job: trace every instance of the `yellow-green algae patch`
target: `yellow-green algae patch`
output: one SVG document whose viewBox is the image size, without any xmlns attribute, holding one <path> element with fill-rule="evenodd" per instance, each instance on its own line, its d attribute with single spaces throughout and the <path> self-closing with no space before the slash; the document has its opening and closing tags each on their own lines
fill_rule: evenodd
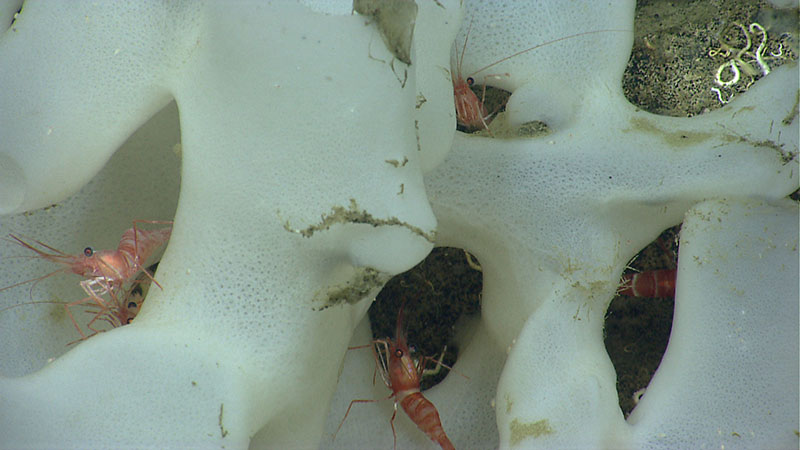
<svg viewBox="0 0 800 450">
<path fill-rule="evenodd" d="M 307 238 L 312 237 L 314 233 L 327 230 L 332 226 L 336 224 L 366 224 L 374 227 L 385 226 L 399 226 L 403 227 L 433 243 L 435 242 L 435 231 L 426 232 L 418 227 L 402 221 L 395 217 L 385 218 L 378 218 L 367 212 L 359 208 L 355 199 L 351 198 L 349 207 L 337 206 L 332 207 L 330 214 L 322 214 L 321 221 L 317 224 L 308 226 L 304 229 L 293 229 L 287 220 L 284 224 L 284 229 L 290 232 L 295 233 Z"/>
<path fill-rule="evenodd" d="M 389 280 L 389 275 L 370 267 L 356 267 L 354 273 L 350 279 L 339 285 L 329 286 L 326 290 L 317 292 L 314 297 L 314 302 L 323 303 L 321 310 L 345 302 L 352 304 L 356 303 L 369 294 L 373 289 L 381 287 Z"/>
<path fill-rule="evenodd" d="M 510 433 L 511 431 L 510 443 L 513 447 L 526 438 L 531 437 L 537 438 L 544 435 L 548 435 L 554 433 L 554 430 L 551 428 L 547 419 L 543 419 L 532 423 L 525 423 L 521 422 L 517 419 L 514 419 L 510 425 Z"/>
</svg>

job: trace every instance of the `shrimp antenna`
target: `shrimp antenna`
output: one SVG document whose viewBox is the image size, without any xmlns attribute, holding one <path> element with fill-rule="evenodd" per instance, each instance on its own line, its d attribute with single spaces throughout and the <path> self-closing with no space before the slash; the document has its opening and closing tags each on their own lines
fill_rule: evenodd
<svg viewBox="0 0 800 450">
<path fill-rule="evenodd" d="M 59 259 L 67 259 L 72 256 L 33 238 L 34 242 L 43 247 L 53 252 L 54 253 L 47 253 L 35 247 L 13 234 L 9 234 L 10 239 L 5 239 L 8 241 L 22 246 L 25 248 L 33 251 L 41 257 L 57 263 L 62 263 Z"/>
<path fill-rule="evenodd" d="M 70 264 L 64 260 L 69 259 L 71 256 L 40 241 L 34 239 L 33 241 L 45 248 L 53 252 L 53 254 L 47 253 L 35 247 L 12 234 L 8 234 L 11 239 L 6 239 L 9 241 L 20 245 L 27 249 L 34 251 L 38 256 L 52 262 L 64 265 Z M 15 287 L 29 283 L 34 282 L 30 289 L 29 295 L 32 299 L 32 292 L 37 283 L 47 278 L 56 274 L 69 271 L 68 266 L 40 277 L 27 280 L 0 288 L 0 292 Z"/>
<path fill-rule="evenodd" d="M 473 76 L 485 70 L 517 56 L 544 46 L 552 44 L 569 39 L 594 34 L 608 32 L 632 32 L 632 30 L 618 29 L 605 29 L 601 30 L 597 30 L 578 33 L 551 40 L 514 53 L 479 69 L 469 76 Z M 466 45 L 466 39 L 465 41 L 465 47 Z M 463 60 L 463 53 L 462 58 Z"/>
<path fill-rule="evenodd" d="M 64 302 L 49 300 L 44 300 L 40 301 L 34 301 L 17 304 L 8 306 L 4 308 L 0 309 L 0 312 L 2 312 L 19 307 L 28 305 L 37 304 L 49 304 L 66 305 L 68 302 Z"/>
<path fill-rule="evenodd" d="M 470 19 L 470 23 L 467 30 L 463 46 L 462 45 L 462 50 L 460 60 L 456 51 L 457 67 L 457 72 L 460 77 L 463 59 L 467 45 L 468 40 L 472 25 L 473 24 L 474 16 Z"/>
<path fill-rule="evenodd" d="M 32 299 L 32 292 L 37 283 L 41 281 L 56 274 L 65 272 L 69 269 L 63 268 L 37 278 L 30 279 L 7 286 L 0 288 L 0 292 L 9 289 L 29 283 L 34 282 L 30 289 L 29 295 Z"/>
</svg>

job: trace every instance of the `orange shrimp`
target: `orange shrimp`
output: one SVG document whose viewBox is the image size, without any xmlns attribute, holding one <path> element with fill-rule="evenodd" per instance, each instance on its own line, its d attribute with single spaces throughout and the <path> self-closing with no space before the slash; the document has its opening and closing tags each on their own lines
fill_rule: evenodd
<svg viewBox="0 0 800 450">
<path fill-rule="evenodd" d="M 425 369 L 426 362 L 434 358 L 426 357 L 415 361 L 411 356 L 403 327 L 403 307 L 398 313 L 395 339 L 374 340 L 370 346 L 375 354 L 377 368 L 385 384 L 393 392 L 388 398 L 394 397 L 394 411 L 390 420 L 394 441 L 394 448 L 396 449 L 396 432 L 393 424 L 397 411 L 398 402 L 410 419 L 432 440 L 446 450 L 455 448 L 445 433 L 436 407 L 422 395 L 420 388 L 420 381 Z M 352 400 L 342 421 L 337 429 L 337 433 L 342 426 L 353 405 L 359 403 L 375 402 L 381 400 Z M 437 360 L 438 365 L 448 367 Z M 376 351 L 376 346 L 382 347 Z"/>
<path fill-rule="evenodd" d="M 675 290 L 677 269 L 663 269 L 623 275 L 621 284 L 617 291 L 618 294 L 633 297 L 654 298 L 671 297 L 675 297 Z"/>
<path fill-rule="evenodd" d="M 451 61 L 451 75 L 453 87 L 457 121 L 468 133 L 482 128 L 490 132 L 488 126 L 495 112 L 488 114 L 484 104 L 486 87 L 484 82 L 483 94 L 480 100 L 470 87 L 475 83 L 474 76 L 483 71 L 510 59 L 541 47 L 569 39 L 591 34 L 607 32 L 632 32 L 632 30 L 616 30 L 612 29 L 591 31 L 579 33 L 544 42 L 520 51 L 489 64 L 475 71 L 470 76 L 463 78 L 461 70 L 464 56 L 472 23 L 471 19 L 462 48 L 461 57 L 456 51 L 456 64 L 453 70 Z M 505 76 L 510 76 L 506 72 Z"/>
<path fill-rule="evenodd" d="M 468 131 L 474 131 L 482 127 L 488 131 L 488 121 L 492 120 L 484 105 L 485 95 L 485 89 L 481 100 L 478 100 L 477 96 L 470 88 L 474 83 L 474 79 L 471 75 L 465 79 L 462 75 L 461 69 L 470 31 L 471 31 L 472 21 L 470 21 L 462 49 L 461 56 L 456 52 L 456 65 L 454 74 L 451 65 L 451 77 L 453 85 L 457 122 Z"/>
<path fill-rule="evenodd" d="M 79 283 L 88 296 L 80 300 L 65 304 L 66 311 L 84 340 L 86 336 L 77 324 L 69 308 L 93 300 L 100 309 L 99 314 L 114 313 L 112 308 L 118 308 L 117 305 L 108 305 L 102 296 L 107 293 L 116 301 L 122 289 L 123 284 L 131 280 L 142 271 L 153 282 L 160 287 L 158 283 L 142 265 L 153 252 L 168 241 L 171 234 L 171 227 L 149 230 L 138 229 L 136 223 L 145 223 L 172 224 L 172 222 L 144 221 L 134 221 L 133 227 L 124 232 L 116 250 L 107 250 L 95 251 L 90 247 L 86 247 L 81 255 L 70 255 L 39 241 L 34 241 L 40 246 L 54 253 L 49 253 L 26 242 L 13 234 L 9 235 L 14 242 L 36 253 L 37 256 L 66 267 L 33 280 L 29 280 L 0 289 L 0 291 L 33 281 L 36 282 L 60 272 L 71 272 L 86 278 Z M 90 324 L 99 318 L 96 317 Z"/>
</svg>

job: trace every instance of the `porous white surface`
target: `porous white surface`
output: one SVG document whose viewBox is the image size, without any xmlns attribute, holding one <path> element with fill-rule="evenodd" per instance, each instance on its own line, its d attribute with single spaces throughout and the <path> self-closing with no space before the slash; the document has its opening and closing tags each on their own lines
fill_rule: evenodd
<svg viewBox="0 0 800 450">
<path fill-rule="evenodd" d="M 172 236 L 156 275 L 164 290 L 153 288 L 134 324 L 84 341 L 39 371 L 20 378 L 0 380 L 0 433 L 8 446 L 111 447 L 123 445 L 242 447 L 263 427 L 261 446 L 313 446 L 318 440 L 348 340 L 370 302 L 325 308 L 319 294 L 351 280 L 353 273 L 368 266 L 388 276 L 411 267 L 430 252 L 435 221 L 425 197 L 413 119 L 416 96 L 413 71 L 403 87 L 387 62 L 390 58 L 376 30 L 361 17 L 320 15 L 292 3 L 181 3 L 139 2 L 121 8 L 112 3 L 44 2 L 25 10 L 0 42 L 0 79 L 14 91 L 2 96 L 2 110 L 24 112 L 0 116 L 3 134 L 13 136 L 0 147 L 5 170 L 20 174 L 3 210 L 14 211 L 60 202 L 52 211 L 70 218 L 89 210 L 104 236 L 81 236 L 73 230 L 47 229 L 48 211 L 5 219 L 3 225 L 74 253 L 91 241 L 98 248 L 112 248 L 132 219 L 170 219 L 176 193 L 146 197 L 156 176 L 132 177 L 137 160 L 117 165 L 64 204 L 62 199 L 90 179 L 126 137 L 174 96 L 181 120 L 180 191 Z M 22 375 L 62 352 L 51 348 L 28 355 L 26 341 L 65 342 L 70 323 L 62 320 L 56 337 L 39 321 L 25 321 L 2 332 L 9 359 L 2 375 Z M 296 232 L 319 224 L 338 207 L 350 208 L 399 225 L 335 223 L 307 238 Z M 80 293 L 56 290 L 71 280 L 64 274 L 65 281 L 33 289 L 37 299 L 72 299 Z M 113 205 L 114 223 L 106 220 L 107 210 L 91 208 L 115 201 L 115 192 L 125 191 L 139 203 Z M 176 144 L 174 108 L 169 115 L 171 140 L 154 131 L 162 153 Z M 28 287 L 4 290 L 4 305 L 28 301 Z M 43 272 L 13 272 L 3 286 L 37 276 Z M 82 41 L 90 43 L 73 53 L 47 43 L 61 40 L 67 50 Z M 150 162 L 143 151 L 141 163 L 149 170 L 162 170 Z M 137 208 L 137 204 L 166 202 L 158 208 Z M 38 145 L 45 135 L 56 143 Z M 407 161 L 397 168 L 386 160 Z"/>
<path fill-rule="evenodd" d="M 469 395 L 482 396 L 486 389 L 493 395 L 496 416 L 489 413 L 482 419 L 443 424 L 457 448 L 587 448 L 662 447 L 653 437 L 668 429 L 675 416 L 660 414 L 658 404 L 641 414 L 652 422 L 631 427 L 618 408 L 615 373 L 602 343 L 603 318 L 626 261 L 664 229 L 680 222 L 693 204 L 712 197 L 749 196 L 779 200 L 798 186 L 796 125 L 780 125 L 794 105 L 794 97 L 785 94 L 797 90 L 796 66 L 780 68 L 732 104 L 716 112 L 689 119 L 664 118 L 637 111 L 619 93 L 619 79 L 630 45 L 630 36 L 612 34 L 618 38 L 588 50 L 605 58 L 571 61 L 572 77 L 594 80 L 591 86 L 578 85 L 564 93 L 566 103 L 578 98 L 580 109 L 551 124 L 556 132 L 540 139 L 506 141 L 458 134 L 444 163 L 426 175 L 427 191 L 439 221 L 438 244 L 466 248 L 480 259 L 484 278 L 481 321 L 472 331 L 491 341 L 495 359 L 483 353 L 477 374 L 492 373 L 491 364 L 504 364 L 498 385 L 472 386 Z M 781 376 L 779 382 L 790 393 L 775 408 L 782 411 L 780 422 L 757 414 L 744 414 L 726 421 L 737 429 L 761 427 L 772 430 L 746 442 L 746 447 L 784 445 L 796 419 L 796 378 Z M 721 382 L 759 393 L 758 380 L 744 374 L 758 369 L 759 360 L 732 372 L 721 359 L 707 362 L 714 377 L 729 373 L 723 378 L 699 377 L 692 393 L 721 409 L 741 406 L 736 394 L 711 398 L 703 393 L 706 384 Z M 386 427 L 388 403 L 357 405 L 359 418 L 345 423 L 357 437 L 352 442 L 369 447 L 383 446 L 392 437 Z M 690 416 L 699 423 L 681 436 L 683 446 L 694 447 L 723 443 L 733 447 L 737 440 L 718 437 L 714 413 Z M 506 4 L 496 7 L 504 16 L 487 20 L 519 31 L 532 23 L 546 23 L 559 15 L 544 15 L 535 20 Z M 443 411 L 438 402 L 465 396 L 459 376 L 451 375 L 429 393 L 444 417 L 457 412 Z M 792 314 L 798 276 L 791 269 L 772 281 L 788 294 L 771 314 Z M 379 398 L 386 388 L 337 396 L 327 423 L 332 434 L 352 398 Z M 757 290 L 773 288 L 762 283 L 761 272 L 772 270 L 772 262 L 751 258 L 746 265 L 752 270 L 744 282 Z M 482 29 L 476 13 L 470 37 L 488 35 L 494 44 L 519 38 Z M 462 349 L 455 369 L 472 375 L 462 364 L 484 351 L 473 342 Z M 702 239 L 723 242 L 744 232 L 734 227 L 725 230 L 709 229 Z M 797 209 L 788 209 L 778 227 L 791 236 Z M 679 395 L 684 374 L 663 382 L 659 389 Z M 416 437 L 398 430 L 398 439 L 433 448 L 416 429 Z M 493 52 L 474 52 L 477 67 L 497 59 Z M 490 437 L 475 431 L 496 420 L 499 436 Z M 714 340 L 719 328 L 709 328 L 689 338 Z M 548 107 L 528 103 L 525 117 L 535 117 Z M 611 13 L 605 8 L 589 30 L 603 27 Z M 630 17 L 633 6 L 616 4 L 619 16 Z M 791 334 L 794 326 L 775 317 L 784 334 Z M 343 449 L 352 443 L 338 437 L 331 446 Z M 720 260 L 714 270 L 725 272 L 727 260 Z M 347 355 L 365 359 L 361 364 L 368 368 L 370 355 Z M 344 375 L 339 390 L 352 389 Z M 352 342 L 352 346 L 366 343 L 367 336 Z M 507 361 L 502 357 L 505 348 L 511 348 Z M 586 44 L 569 40 L 561 46 Z M 569 54 L 583 49 L 561 49 Z M 756 327 L 750 333 L 765 336 Z M 796 344 L 786 351 L 798 353 Z M 754 234 L 756 227 L 744 224 Z"/>
<path fill-rule="evenodd" d="M 173 145 L 180 141 L 176 106 L 172 104 L 157 115 L 130 138 L 97 176 L 76 195 L 51 208 L 5 217 L 0 220 L 0 235 L 6 237 L 10 232 L 25 238 L 35 238 L 65 252 L 76 254 L 88 246 L 98 249 L 116 248 L 123 231 L 132 226 L 131 219 L 138 218 L 166 220 L 174 216 L 180 185 L 180 156 L 173 152 Z M 80 338 L 62 305 L 33 304 L 0 311 L 0 328 L 4 339 L 0 349 L 0 375 L 19 376 L 31 373 L 43 367 L 48 359 L 60 356 L 71 348 L 64 344 Z M 57 275 L 42 280 L 32 288 L 30 284 L 0 291 L 0 308 L 32 301 L 73 301 L 86 297 L 75 275 Z M 30 257 L 29 251 L 6 240 L 0 240 L 0 261 L 3 287 L 50 273 L 57 268 L 53 263 Z M 76 313 L 76 318 L 86 323 L 92 316 Z"/>
<path fill-rule="evenodd" d="M 462 65 L 463 77 L 471 76 L 481 85 L 483 81 L 514 93 L 506 107 L 510 122 L 516 125 L 533 120 L 545 121 L 551 127 L 562 127 L 575 120 L 577 115 L 587 113 L 585 103 L 600 93 L 605 97 L 622 97 L 620 81 L 628 60 L 633 37 L 633 9 L 630 2 L 611 1 L 605 2 L 573 2 L 568 8 L 558 2 L 543 0 L 522 2 L 468 2 L 464 20 L 472 23 Z M 465 26 L 457 38 L 460 51 L 467 35 Z M 508 56 L 533 47 L 537 48 L 505 60 Z"/>
<path fill-rule="evenodd" d="M 450 149 L 456 126 L 456 120 L 453 102 L 451 74 L 449 72 L 449 63 L 441 64 L 449 60 L 452 41 L 461 26 L 462 11 L 457 0 L 433 2 L 418 2 L 419 11 L 415 29 L 414 49 L 415 69 L 417 77 L 417 98 L 415 124 L 417 128 L 422 159 L 421 163 L 423 171 L 428 171 L 437 166 L 443 161 Z"/>
<path fill-rule="evenodd" d="M 57 2 L 29 2 L 11 27 L 4 23 L 0 53 L 3 63 L 0 79 L 5 91 L 0 98 L 0 121 L 4 129 L 0 168 L 0 213 L 10 213 L 43 207 L 74 193 L 92 178 L 130 134 L 172 99 L 164 84 L 167 73 L 181 63 L 177 57 L 189 29 L 196 27 L 198 5 L 191 2 L 174 2 L 169 12 L 156 9 L 150 2 L 132 2 L 122 5 L 69 3 Z"/>
<path fill-rule="evenodd" d="M 515 50 L 566 34 L 610 28 L 632 29 L 632 2 L 543 2 L 486 2 L 487 14 L 457 10 L 455 2 L 420 6 L 414 54 L 431 51 L 407 68 L 392 60 L 375 28 L 357 16 L 316 14 L 294 4 L 143 2 L 128 5 L 53 2 L 33 3 L 0 39 L 0 98 L 0 162 L 0 206 L 5 213 L 59 203 L 55 208 L 1 218 L 2 232 L 23 233 L 73 253 L 88 245 L 110 249 L 133 218 L 168 218 L 176 207 L 174 232 L 156 276 L 165 290 L 153 289 L 135 322 L 64 350 L 64 343 L 76 337 L 70 321 L 28 305 L 0 313 L 1 375 L 0 386 L 0 434 L 10 446 L 113 447 L 119 445 L 284 448 L 291 447 L 390 448 L 391 401 L 356 405 L 334 442 L 330 439 L 352 398 L 383 398 L 390 392 L 373 384 L 371 352 L 345 349 L 370 340 L 364 313 L 370 300 L 319 310 L 313 298 L 366 264 L 392 274 L 414 265 L 432 247 L 427 238 L 438 222 L 437 244 L 464 247 L 479 257 L 485 275 L 481 320 L 463 324 L 457 371 L 428 393 L 457 448 L 659 447 L 784 446 L 797 426 L 797 377 L 786 370 L 797 361 L 797 208 L 779 200 L 798 186 L 797 124 L 782 125 L 797 92 L 796 66 L 779 68 L 722 110 L 690 119 L 664 118 L 636 111 L 620 94 L 619 79 L 630 49 L 631 34 L 619 31 L 566 40 L 495 68 L 510 75 L 512 121 L 545 117 L 556 132 L 546 138 L 505 141 L 454 134 L 446 42 L 453 42 L 454 20 L 474 17 L 464 71 L 469 72 Z M 666 357 L 639 408 L 627 423 L 617 405 L 614 370 L 602 345 L 603 316 L 625 262 L 663 229 L 681 221 L 690 209 L 680 259 L 703 257 L 704 265 L 680 264 L 675 325 Z M 375 218 L 396 218 L 409 226 L 335 225 L 308 238 L 292 232 L 317 224 L 337 206 L 348 208 L 351 198 Z M 1 287 L 47 273 L 47 263 L 3 258 Z M 36 285 L 33 299 L 76 299 L 76 277 L 63 275 Z M 434 446 L 401 412 L 396 424 L 399 448 Z M 177 141 L 175 108 L 170 107 L 152 119 L 92 178 L 123 140 L 174 97 L 180 113 L 181 160 L 170 150 Z M 28 286 L 0 291 L 0 307 L 29 301 Z M 734 197 L 755 199 L 696 204 L 706 198 Z M 784 358 L 768 373 L 760 366 L 773 357 Z M 713 286 L 714 299 L 706 304 L 706 285 Z M 25 253 L 5 243 L 2 252 Z M 757 301 L 772 301 L 771 307 L 756 309 Z M 789 343 L 776 351 L 775 336 Z M 428 102 L 416 109 L 420 93 Z M 91 179 L 79 194 L 64 200 Z"/>
<path fill-rule="evenodd" d="M 798 406 L 798 308 L 800 263 L 797 258 L 800 235 L 797 203 L 788 201 L 769 204 L 754 200 L 722 199 L 698 204 L 687 213 L 681 234 L 679 276 L 672 336 L 661 364 L 641 401 L 630 417 L 636 447 L 665 448 L 691 447 L 700 441 L 717 448 L 791 448 L 797 444 Z M 763 266 L 769 270 L 754 271 L 753 266 Z"/>
</svg>

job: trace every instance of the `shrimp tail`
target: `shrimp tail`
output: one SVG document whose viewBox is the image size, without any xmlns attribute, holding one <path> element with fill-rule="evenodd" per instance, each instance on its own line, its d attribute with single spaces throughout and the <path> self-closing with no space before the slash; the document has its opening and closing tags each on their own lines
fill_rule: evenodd
<svg viewBox="0 0 800 450">
<path fill-rule="evenodd" d="M 409 417 L 428 437 L 439 445 L 442 449 L 449 450 L 455 450 L 455 448 L 447 436 L 442 426 L 440 418 L 437 410 L 433 403 L 424 397 L 421 392 L 417 391 L 407 395 L 400 400 L 400 404 Z"/>
</svg>

